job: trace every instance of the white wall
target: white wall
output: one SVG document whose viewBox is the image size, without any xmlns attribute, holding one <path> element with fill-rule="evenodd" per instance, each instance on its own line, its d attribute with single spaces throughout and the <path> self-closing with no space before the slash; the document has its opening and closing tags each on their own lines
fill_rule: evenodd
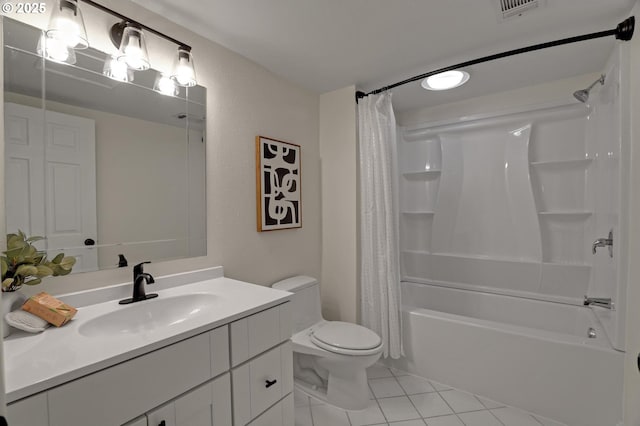
<svg viewBox="0 0 640 426">
<path fill-rule="evenodd" d="M 516 109 L 547 103 L 562 101 L 574 101 L 572 94 L 576 90 L 586 87 L 599 77 L 600 73 L 587 74 L 507 91 L 427 108 L 405 111 L 397 115 L 398 126 L 411 126 L 427 122 L 433 123 L 458 117 L 485 114 L 491 112 L 506 112 Z"/>
<path fill-rule="evenodd" d="M 264 285 L 294 274 L 306 274 L 320 277 L 321 246 L 320 219 L 320 184 L 318 131 L 319 95 L 293 85 L 256 64 L 240 56 L 126 0 L 109 1 L 109 7 L 192 46 L 199 85 L 207 87 L 207 152 L 207 256 L 152 264 L 146 269 L 153 274 L 160 275 L 216 265 L 223 265 L 227 276 Z M 254 141 L 257 134 L 299 144 L 302 148 L 302 210 L 303 228 L 263 233 L 257 233 L 255 227 L 255 164 Z M 49 279 L 37 288 L 56 294 L 132 280 L 130 270 L 111 270 Z M 108 28 L 118 20 L 102 13 L 81 2 L 90 43 L 97 48 L 109 46 Z M 149 34 L 147 39 L 152 67 L 162 70 L 169 70 L 176 46 Z M 48 16 L 31 15 L 9 16 L 41 27 L 46 26 Z M 54 1 L 46 1 L 48 10 L 52 10 Z"/>
<path fill-rule="evenodd" d="M 357 211 L 357 175 L 356 170 L 357 158 L 355 86 L 349 87 L 320 95 L 320 153 L 322 168 L 322 276 L 321 287 L 323 314 L 328 319 L 356 322 L 358 315 L 358 282 L 357 229 L 358 224 Z"/>
<path fill-rule="evenodd" d="M 629 94 L 630 100 L 630 108 L 628 116 L 624 117 L 623 125 L 630 133 L 631 146 L 630 155 L 631 168 L 630 173 L 630 184 L 627 196 L 629 220 L 628 256 L 626 310 L 626 336 L 624 412 L 624 426 L 640 426 L 640 374 L 638 370 L 637 358 L 640 352 L 640 262 L 636 261 L 640 258 L 640 196 L 640 83 L 638 77 L 640 73 L 640 37 L 636 28 L 636 33 L 633 39 L 629 42 L 630 56 L 630 73 L 631 77 Z M 631 14 L 640 17 L 640 2 L 637 2 Z"/>
</svg>

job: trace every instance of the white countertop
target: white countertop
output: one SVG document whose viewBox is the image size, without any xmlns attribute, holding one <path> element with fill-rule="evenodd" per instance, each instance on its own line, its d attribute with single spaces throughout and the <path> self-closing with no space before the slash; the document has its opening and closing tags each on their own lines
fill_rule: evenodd
<svg viewBox="0 0 640 426">
<path fill-rule="evenodd" d="M 147 293 L 158 293 L 160 297 L 130 305 L 118 305 L 118 299 L 96 303 L 96 294 L 113 296 L 128 291 L 125 297 L 131 297 L 132 284 L 114 286 L 110 289 L 85 292 L 60 298 L 73 305 L 71 301 L 91 300 L 92 304 L 84 306 L 76 305 L 78 312 L 71 322 L 59 328 L 51 327 L 38 335 L 15 331 L 4 341 L 5 384 L 8 403 L 48 389 L 209 330 L 251 314 L 285 302 L 291 297 L 290 293 L 222 277 L 200 280 L 203 276 L 202 270 L 194 274 L 189 273 L 156 279 L 162 284 L 155 288 L 152 284 L 146 287 Z M 212 295 L 212 310 L 205 315 L 200 315 L 185 321 L 150 330 L 138 330 L 134 333 L 126 333 L 88 337 L 80 333 L 79 328 L 90 320 L 104 314 L 124 309 L 130 309 L 138 303 L 152 303 L 161 299 L 190 293 Z M 212 268 L 213 276 L 222 274 L 222 268 Z M 188 283 L 189 277 L 198 278 L 198 282 Z"/>
</svg>

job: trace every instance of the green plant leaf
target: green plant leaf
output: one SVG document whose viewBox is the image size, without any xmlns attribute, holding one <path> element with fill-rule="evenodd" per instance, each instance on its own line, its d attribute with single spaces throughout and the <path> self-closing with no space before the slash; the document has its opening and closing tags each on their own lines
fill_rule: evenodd
<svg viewBox="0 0 640 426">
<path fill-rule="evenodd" d="M 3 281 L 8 271 L 8 266 L 6 258 L 2 257 L 3 258 L 0 258 L 1 274 Z"/>
<path fill-rule="evenodd" d="M 39 272 L 36 266 L 25 264 L 21 264 L 16 270 L 16 275 L 20 275 L 24 277 L 35 275 Z"/>
<path fill-rule="evenodd" d="M 47 239 L 40 236 L 27 237 L 21 229 L 16 233 L 7 234 L 7 249 L 0 258 L 0 263 L 2 270 L 3 287 L 8 291 L 12 291 L 18 289 L 22 284 L 35 285 L 40 283 L 42 278 L 48 276 L 68 275 L 71 271 L 76 262 L 76 258 L 71 256 L 65 257 L 63 252 L 56 255 L 52 261 L 47 260 L 46 252 L 38 249 L 31 243 L 45 239 Z"/>
<path fill-rule="evenodd" d="M 15 248 L 22 247 L 26 244 L 23 238 L 22 239 L 19 235 L 13 234 L 9 234 L 7 237 L 7 249 L 10 250 Z"/>
<path fill-rule="evenodd" d="M 37 250 L 32 246 L 27 246 L 23 248 L 22 256 L 23 256 L 31 262 L 35 264 L 34 259 L 35 258 L 37 254 Z"/>
<path fill-rule="evenodd" d="M 11 249 L 10 249 L 5 252 L 7 258 L 12 259 L 14 259 L 18 257 L 22 253 L 23 247 L 16 247 Z"/>
<path fill-rule="evenodd" d="M 36 285 L 41 283 L 43 281 L 39 278 L 37 278 L 27 281 L 24 282 L 25 285 Z"/>
<path fill-rule="evenodd" d="M 67 271 L 71 271 L 72 267 L 75 265 L 76 261 L 75 257 L 69 256 L 67 256 L 62 259 L 59 266 L 64 270 Z"/>
<path fill-rule="evenodd" d="M 48 266 L 42 265 L 38 265 L 36 268 L 38 272 L 37 271 L 37 276 L 39 277 L 43 277 L 53 275 L 54 271 L 50 268 Z"/>
</svg>

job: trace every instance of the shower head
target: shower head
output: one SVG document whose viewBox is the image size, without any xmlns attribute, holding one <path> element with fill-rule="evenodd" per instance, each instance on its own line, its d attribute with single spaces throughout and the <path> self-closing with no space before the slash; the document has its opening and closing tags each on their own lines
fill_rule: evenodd
<svg viewBox="0 0 640 426">
<path fill-rule="evenodd" d="M 593 83 L 588 87 L 586 89 L 582 89 L 574 92 L 574 97 L 579 101 L 583 103 L 586 103 L 589 97 L 590 90 L 598 83 L 599 83 L 604 86 L 605 77 L 604 73 L 600 78 Z"/>
</svg>

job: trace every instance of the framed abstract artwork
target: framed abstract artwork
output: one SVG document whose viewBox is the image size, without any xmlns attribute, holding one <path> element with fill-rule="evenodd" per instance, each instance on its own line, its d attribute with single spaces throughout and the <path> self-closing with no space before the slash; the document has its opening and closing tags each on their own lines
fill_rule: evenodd
<svg viewBox="0 0 640 426">
<path fill-rule="evenodd" d="M 258 232 L 301 227 L 301 151 L 299 145 L 281 141 L 261 136 L 256 136 L 256 194 L 257 216 L 257 228 Z"/>
</svg>

